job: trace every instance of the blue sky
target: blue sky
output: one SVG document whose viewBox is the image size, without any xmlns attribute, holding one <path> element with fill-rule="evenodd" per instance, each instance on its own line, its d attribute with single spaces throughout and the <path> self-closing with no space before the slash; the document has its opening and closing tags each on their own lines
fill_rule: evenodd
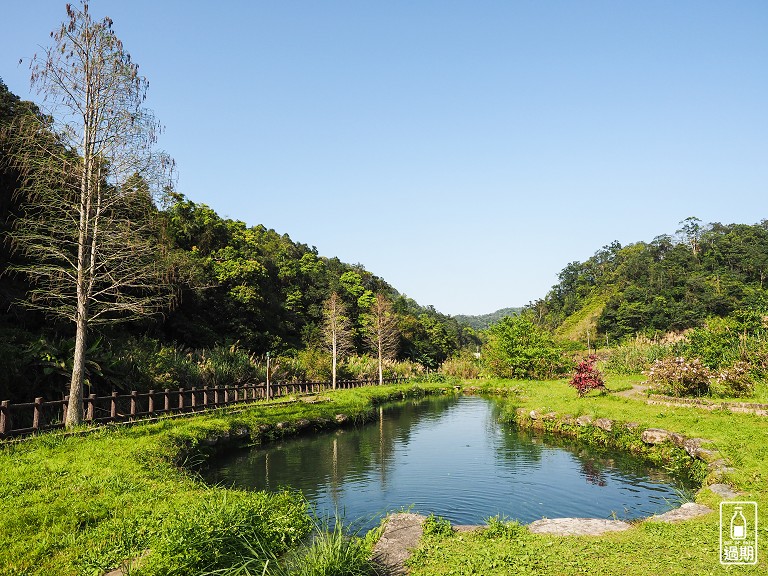
<svg viewBox="0 0 768 576">
<path fill-rule="evenodd" d="M 704 221 L 756 223 L 768 216 L 768 1 L 634 1 L 242 1 L 98 0 L 90 3 L 94 15 L 113 17 L 116 32 L 151 83 L 147 103 L 167 128 L 161 144 L 179 163 L 179 190 L 196 202 L 207 203 L 223 215 L 266 226 L 318 248 L 320 254 L 363 265 L 412 298 L 450 314 L 480 314 L 543 297 L 567 262 L 584 259 L 615 239 L 624 244 L 674 232 L 682 219 L 694 215 Z M 13 92 L 31 99 L 26 62 L 65 16 L 63 1 L 28 0 L 4 3 L 0 25 L 0 76 Z"/>
</svg>

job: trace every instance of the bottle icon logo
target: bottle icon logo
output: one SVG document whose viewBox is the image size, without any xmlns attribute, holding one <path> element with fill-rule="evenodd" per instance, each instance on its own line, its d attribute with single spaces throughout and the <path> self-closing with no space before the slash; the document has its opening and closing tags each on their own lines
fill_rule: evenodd
<svg viewBox="0 0 768 576">
<path fill-rule="evenodd" d="M 730 534 L 732 540 L 742 540 L 746 539 L 747 529 L 747 521 L 742 512 L 743 506 L 736 506 L 735 511 L 731 519 L 730 526 Z"/>
<path fill-rule="evenodd" d="M 744 501 L 720 502 L 720 563 L 724 565 L 753 565 L 758 563 L 758 526 L 757 503 Z"/>
</svg>

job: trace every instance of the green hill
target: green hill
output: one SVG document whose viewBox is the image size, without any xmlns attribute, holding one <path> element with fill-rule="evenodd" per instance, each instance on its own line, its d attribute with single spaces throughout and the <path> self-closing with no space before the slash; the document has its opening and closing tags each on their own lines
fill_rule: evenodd
<svg viewBox="0 0 768 576">
<path fill-rule="evenodd" d="M 524 309 L 520 307 L 511 307 L 498 310 L 494 312 L 482 315 L 457 315 L 453 317 L 461 324 L 467 325 L 475 330 L 484 330 L 497 322 L 506 316 L 519 314 Z"/>
</svg>

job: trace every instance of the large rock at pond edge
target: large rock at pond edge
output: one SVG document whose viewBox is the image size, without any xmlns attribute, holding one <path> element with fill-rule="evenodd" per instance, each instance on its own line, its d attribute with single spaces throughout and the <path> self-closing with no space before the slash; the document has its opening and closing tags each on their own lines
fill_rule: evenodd
<svg viewBox="0 0 768 576">
<path fill-rule="evenodd" d="M 593 420 L 591 416 L 585 415 L 581 415 L 583 416 L 579 416 L 576 420 L 576 423 L 580 426 L 586 426 L 591 424 Z"/>
<path fill-rule="evenodd" d="M 613 425 L 613 421 L 609 419 L 605 418 L 599 418 L 594 421 L 594 425 L 599 428 L 605 431 L 612 431 Z"/>
<path fill-rule="evenodd" d="M 643 431 L 641 435 L 641 440 L 645 443 L 651 445 L 661 444 L 661 443 L 672 440 L 672 432 L 662 429 L 650 428 Z"/>
<path fill-rule="evenodd" d="M 388 575 L 402 575 L 406 574 L 404 563 L 410 556 L 412 550 L 416 548 L 423 533 L 423 524 L 425 517 L 417 514 L 409 513 L 395 513 L 387 517 L 383 533 L 379 540 L 374 547 L 372 556 L 375 562 L 384 569 Z"/>
<path fill-rule="evenodd" d="M 549 534 L 567 536 L 576 535 L 586 535 L 595 536 L 610 532 L 616 532 L 628 530 L 633 526 L 623 521 L 592 518 L 556 518 L 554 519 L 544 519 L 538 520 L 528 525 L 529 530 L 533 533 L 542 534 Z"/>
<path fill-rule="evenodd" d="M 649 518 L 648 520 L 664 522 L 678 522 L 688 520 L 700 516 L 708 514 L 713 511 L 709 507 L 691 502 L 688 502 L 675 509 L 660 515 L 656 515 Z"/>
</svg>

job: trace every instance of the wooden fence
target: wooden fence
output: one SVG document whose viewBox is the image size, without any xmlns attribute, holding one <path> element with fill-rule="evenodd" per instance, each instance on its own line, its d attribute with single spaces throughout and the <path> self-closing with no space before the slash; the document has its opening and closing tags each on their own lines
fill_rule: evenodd
<svg viewBox="0 0 768 576">
<path fill-rule="evenodd" d="M 261 401 L 283 396 L 319 393 L 333 388 L 330 382 L 284 382 L 267 384 L 263 383 L 213 387 L 168 389 L 144 392 L 133 391 L 127 394 L 113 393 L 109 396 L 88 395 L 83 401 L 84 423 L 102 423 L 132 421 L 156 417 L 163 414 L 194 413 L 236 404 Z M 0 439 L 63 428 L 70 397 L 66 396 L 60 400 L 44 400 L 41 396 L 32 402 L 11 404 L 8 400 L 0 402 Z M 378 380 L 337 381 L 337 389 L 348 389 L 377 384 Z M 386 384 L 402 382 L 404 378 L 384 379 Z"/>
</svg>

